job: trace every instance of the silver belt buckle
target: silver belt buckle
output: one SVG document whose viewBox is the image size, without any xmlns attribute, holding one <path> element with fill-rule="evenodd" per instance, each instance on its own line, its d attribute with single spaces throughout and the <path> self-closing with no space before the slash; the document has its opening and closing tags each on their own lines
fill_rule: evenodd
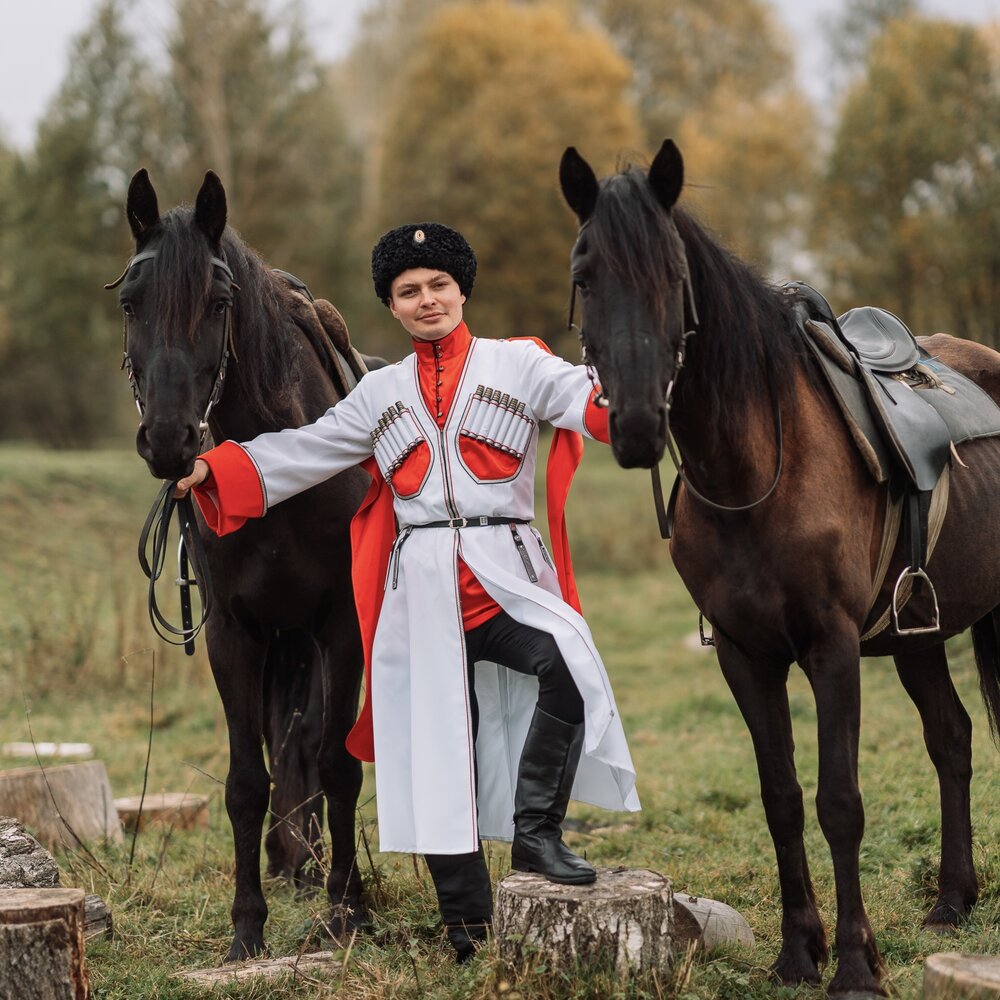
<svg viewBox="0 0 1000 1000">
<path fill-rule="evenodd" d="M 464 517 L 451 519 L 449 523 L 449 527 L 454 528 L 465 528 L 468 524 L 468 520 L 466 517 Z"/>
</svg>

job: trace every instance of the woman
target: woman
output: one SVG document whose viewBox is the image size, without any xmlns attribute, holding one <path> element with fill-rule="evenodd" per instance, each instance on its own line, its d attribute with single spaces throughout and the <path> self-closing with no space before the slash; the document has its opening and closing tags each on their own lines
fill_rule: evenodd
<svg viewBox="0 0 1000 1000">
<path fill-rule="evenodd" d="M 585 369 L 560 360 L 534 339 L 482 340 L 472 337 L 462 316 L 476 276 L 476 257 L 462 235 L 438 223 L 404 225 L 383 235 L 372 252 L 375 292 L 413 339 L 414 352 L 398 364 L 368 374 L 351 394 L 312 425 L 264 435 L 242 445 L 227 441 L 202 456 L 177 490 L 194 488 L 207 522 L 223 535 L 271 506 L 359 462 L 373 474 L 373 485 L 352 526 L 355 589 L 366 652 L 366 701 L 347 746 L 355 756 L 376 762 L 380 850 L 425 853 L 444 921 L 460 962 L 469 958 L 492 920 L 491 892 L 480 837 L 512 840 L 512 867 L 565 883 L 592 883 L 595 870 L 562 843 L 561 828 L 570 796 L 609 809 L 639 810 L 634 771 L 606 672 L 579 609 L 565 537 L 562 506 L 581 453 L 581 434 L 607 441 L 607 421 Z M 539 421 L 556 425 L 546 477 L 554 561 L 531 526 Z"/>
</svg>

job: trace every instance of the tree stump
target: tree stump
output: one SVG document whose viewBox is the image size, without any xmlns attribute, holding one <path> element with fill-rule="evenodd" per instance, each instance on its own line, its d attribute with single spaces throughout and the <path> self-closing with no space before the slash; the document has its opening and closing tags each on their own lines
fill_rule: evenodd
<svg viewBox="0 0 1000 1000">
<path fill-rule="evenodd" d="M 924 962 L 923 993 L 925 1000 L 998 1000 L 1000 996 L 1000 957 L 993 955 L 971 955 L 954 952 L 931 954 Z"/>
<path fill-rule="evenodd" d="M 186 793 L 159 793 L 146 795 L 144 800 L 137 796 L 115 799 L 114 804 L 120 819 L 126 830 L 130 831 L 137 828 L 139 832 L 154 824 L 171 825 L 179 829 L 203 828 L 209 826 L 208 797 Z M 140 801 L 142 806 L 140 815 Z"/>
<path fill-rule="evenodd" d="M 698 947 L 708 950 L 735 942 L 747 946 L 754 945 L 754 935 L 748 923 L 740 913 L 725 903 L 684 893 L 675 893 L 674 898 L 675 945 L 679 948 L 685 948 L 695 941 Z"/>
<path fill-rule="evenodd" d="M 29 834 L 18 820 L 12 817 L 0 816 L 0 889 L 25 888 L 59 888 L 60 874 L 58 866 L 50 853 Z"/>
<path fill-rule="evenodd" d="M 548 969 L 566 969 L 582 962 L 612 967 L 622 976 L 670 968 L 674 953 L 673 900 L 670 880 L 651 870 L 599 869 L 597 880 L 589 886 L 557 885 L 536 874 L 515 873 L 503 879 L 497 887 L 495 926 L 501 957 L 517 966 L 541 959 Z"/>
<path fill-rule="evenodd" d="M 0 997 L 22 1000 L 88 1000 L 89 986 L 84 954 L 84 891 L 77 889 L 16 889 L 0 893 Z"/>
<path fill-rule="evenodd" d="M 0 772 L 0 814 L 17 817 L 38 841 L 49 850 L 78 847 L 77 837 L 82 841 L 107 838 L 120 844 L 123 838 L 105 767 L 102 761 L 89 761 L 41 769 L 25 768 Z"/>
</svg>

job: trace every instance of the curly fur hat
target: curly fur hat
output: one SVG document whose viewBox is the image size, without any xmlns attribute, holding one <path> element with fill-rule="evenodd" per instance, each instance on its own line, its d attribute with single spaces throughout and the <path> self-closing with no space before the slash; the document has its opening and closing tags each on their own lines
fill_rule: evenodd
<svg viewBox="0 0 1000 1000">
<path fill-rule="evenodd" d="M 460 233 L 442 224 L 428 222 L 401 226 L 387 232 L 379 239 L 372 252 L 372 275 L 376 294 L 383 303 L 388 305 L 393 281 L 405 270 L 423 267 L 445 271 L 454 278 L 463 294 L 469 299 L 474 284 L 477 266 L 475 252 Z"/>
</svg>

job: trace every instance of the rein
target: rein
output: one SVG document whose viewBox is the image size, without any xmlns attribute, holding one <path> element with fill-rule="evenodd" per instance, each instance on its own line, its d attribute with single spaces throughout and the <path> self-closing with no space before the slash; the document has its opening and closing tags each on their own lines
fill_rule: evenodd
<svg viewBox="0 0 1000 1000">
<path fill-rule="evenodd" d="M 684 327 L 685 306 L 691 317 L 691 328 L 681 333 L 674 361 L 674 369 L 664 395 L 666 414 L 666 446 L 678 477 L 694 498 L 711 509 L 727 513 L 745 512 L 753 509 L 765 502 L 775 492 L 783 470 L 783 433 L 779 400 L 768 370 L 769 387 L 773 408 L 777 454 L 776 469 L 772 483 L 759 498 L 749 504 L 732 506 L 721 504 L 711 500 L 694 487 L 685 471 L 683 462 L 674 446 L 670 423 L 670 417 L 674 392 L 679 375 L 685 364 L 685 348 L 687 339 L 699 331 L 700 325 L 686 253 L 682 248 L 683 276 L 677 283 L 682 285 L 680 328 Z M 581 346 L 581 355 L 595 392 L 594 404 L 607 408 L 611 402 L 598 382 L 596 368 L 589 362 L 584 328 L 574 323 L 577 283 L 572 280 L 566 330 L 576 330 Z M 651 483 L 660 534 L 662 539 L 669 539 L 672 533 L 671 512 L 664 504 L 658 463 L 651 468 Z M 589 223 L 589 219 L 579 229 L 578 238 Z M 676 494 L 676 486 L 671 495 L 670 509 Z"/>
<path fill-rule="evenodd" d="M 193 502 L 189 494 L 179 500 L 172 497 L 176 483 L 168 480 L 160 490 L 148 514 L 139 538 L 138 561 L 149 582 L 147 602 L 150 621 L 158 637 L 173 645 L 182 645 L 188 656 L 195 654 L 194 642 L 206 623 L 213 603 L 213 594 L 204 545 L 197 525 Z M 180 591 L 181 624 L 179 628 L 171 624 L 160 611 L 155 589 L 163 570 L 171 521 L 176 513 L 179 534 L 177 585 Z M 230 354 L 237 358 L 232 333 L 232 302 L 226 304 L 223 344 L 215 379 L 199 427 L 200 435 L 199 452 L 204 444 L 209 427 L 209 416 L 222 397 Z M 128 324 L 126 316 L 123 326 L 123 352 L 121 368 L 126 372 L 140 418 L 144 415 L 144 405 L 128 350 Z M 156 260 L 157 250 L 147 250 L 133 256 L 118 279 L 104 286 L 106 290 L 114 289 L 124 281 L 133 267 L 145 260 Z M 210 263 L 228 277 L 231 290 L 239 290 L 223 253 L 222 257 L 211 256 Z M 201 607 L 200 621 L 194 624 L 190 589 L 193 585 L 199 591 Z M 146 558 L 152 534 L 152 552 Z"/>
</svg>

